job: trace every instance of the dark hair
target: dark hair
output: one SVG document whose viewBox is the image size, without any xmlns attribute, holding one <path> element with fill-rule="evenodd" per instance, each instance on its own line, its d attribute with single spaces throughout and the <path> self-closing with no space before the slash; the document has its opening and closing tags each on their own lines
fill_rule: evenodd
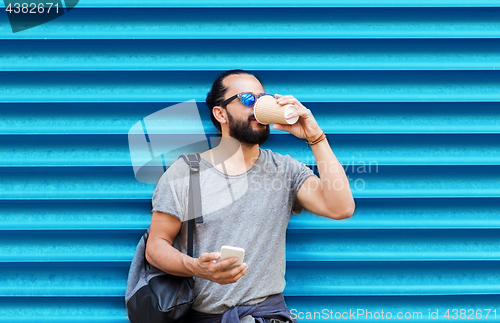
<svg viewBox="0 0 500 323">
<path fill-rule="evenodd" d="M 211 90 L 207 94 L 206 99 L 206 103 L 209 109 L 212 122 L 219 131 L 221 131 L 221 125 L 215 118 L 212 112 L 213 108 L 220 105 L 224 101 L 225 95 L 228 89 L 223 85 L 223 81 L 227 76 L 241 74 L 246 74 L 251 75 L 255 77 L 260 81 L 253 73 L 240 69 L 230 70 L 226 71 L 219 75 L 215 81 L 213 82 Z"/>
</svg>

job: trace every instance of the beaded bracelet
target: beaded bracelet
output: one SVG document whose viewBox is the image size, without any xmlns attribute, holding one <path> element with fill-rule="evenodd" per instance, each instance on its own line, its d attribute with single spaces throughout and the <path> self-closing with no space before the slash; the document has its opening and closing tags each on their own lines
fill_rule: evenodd
<svg viewBox="0 0 500 323">
<path fill-rule="evenodd" d="M 324 131 L 323 131 L 321 135 L 315 140 L 311 142 L 309 141 L 308 140 L 308 144 L 311 146 L 316 144 L 320 142 L 325 139 L 326 139 L 326 135 Z"/>
</svg>

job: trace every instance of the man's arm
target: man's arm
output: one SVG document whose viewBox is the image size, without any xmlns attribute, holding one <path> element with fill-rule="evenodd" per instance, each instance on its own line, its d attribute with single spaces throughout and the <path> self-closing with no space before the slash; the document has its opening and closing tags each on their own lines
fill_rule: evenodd
<svg viewBox="0 0 500 323">
<path fill-rule="evenodd" d="M 311 212 L 327 217 L 335 219 L 342 219 L 350 217 L 353 213 L 355 208 L 354 200 L 349 185 L 347 177 L 340 163 L 335 156 L 326 138 L 311 147 L 315 157 L 319 172 L 320 178 L 312 176 L 305 180 L 300 188 L 297 197 L 299 203 Z"/>
<path fill-rule="evenodd" d="M 247 265 L 244 263 L 230 270 L 224 270 L 229 266 L 237 262 L 238 258 L 234 257 L 222 261 L 216 262 L 220 257 L 220 252 L 203 253 L 197 258 L 193 258 L 179 251 L 172 246 L 174 240 L 181 228 L 182 223 L 179 219 L 169 214 L 160 212 L 153 212 L 151 223 L 150 232 L 146 247 L 146 260 L 152 265 L 167 273 L 178 276 L 185 277 L 195 276 L 216 282 L 222 285 L 236 282 L 240 278 L 245 274 Z"/>
<path fill-rule="evenodd" d="M 311 212 L 327 217 L 335 219 L 342 219 L 350 217 L 353 213 L 355 208 L 354 200 L 352 195 L 347 177 L 340 163 L 334 154 L 326 138 L 311 146 L 319 170 L 320 178 L 312 176 L 305 180 L 298 192 L 297 198 L 299 203 Z M 288 125 L 274 124 L 275 129 L 287 131 L 300 138 L 312 141 L 319 138 L 323 132 L 312 115 L 311 111 L 304 107 L 297 99 L 290 95 L 285 96 L 277 95 L 278 103 L 282 105 L 293 104 L 299 108 L 296 111 L 290 114 L 288 118 L 299 116 L 299 120 L 293 125 Z"/>
</svg>

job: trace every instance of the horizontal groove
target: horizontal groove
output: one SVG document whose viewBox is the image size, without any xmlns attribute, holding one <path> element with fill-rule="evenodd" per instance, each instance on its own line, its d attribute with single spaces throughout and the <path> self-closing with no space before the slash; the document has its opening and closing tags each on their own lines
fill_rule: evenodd
<svg viewBox="0 0 500 323">
<path fill-rule="evenodd" d="M 449 322 L 454 315 L 453 309 L 457 309 L 459 315 L 461 309 L 465 309 L 467 317 L 489 322 L 496 322 L 500 316 L 498 312 L 498 306 L 500 299 L 500 295 L 443 295 L 409 296 L 399 295 L 397 296 L 310 296 L 289 296 L 285 297 L 286 304 L 293 313 L 308 322 L 324 322 L 329 319 L 337 317 L 338 320 L 344 314 L 344 319 L 375 320 L 375 317 L 387 319 L 398 319 L 398 312 L 401 321 L 406 314 L 407 320 L 416 320 L 431 321 L 428 314 L 434 312 L 432 322 Z M 448 310 L 449 318 L 444 315 Z M 308 314 L 312 318 L 305 318 Z M 495 318 L 494 309 L 497 309 Z M 477 318 L 475 316 L 477 311 Z"/>
<path fill-rule="evenodd" d="M 472 229 L 462 229 L 444 230 L 440 229 L 396 230 L 379 229 L 373 230 L 294 230 L 287 233 L 286 255 L 289 262 L 331 261 L 335 262 L 342 261 L 465 261 L 500 260 L 500 252 L 498 245 L 500 235 L 498 230 Z"/>
<path fill-rule="evenodd" d="M 307 39 L 420 38 L 498 38 L 500 24 L 498 17 L 500 8 L 489 7 L 475 8 L 264 8 L 145 8 L 141 9 L 113 8 L 84 8 L 76 6 L 71 11 L 56 19 L 42 25 L 16 33 L 12 32 L 7 15 L 0 16 L 0 39 L 197 39 Z"/>
<path fill-rule="evenodd" d="M 458 133 L 463 134 L 500 133 L 500 102 L 425 102 L 421 103 L 409 102 L 308 102 L 295 95 L 311 110 L 322 129 L 329 134 L 435 134 Z M 134 124 L 150 114 L 177 104 L 179 102 L 152 103 L 148 102 L 132 103 L 1 103 L 0 108 L 0 135 L 87 135 L 126 135 Z M 204 132 L 208 135 L 214 135 L 218 133 L 211 121 L 207 105 L 201 100 L 197 104 L 203 126 L 202 130 L 182 122 L 172 122 L 170 126 L 175 132 L 196 134 Z M 273 134 L 284 133 L 271 128 Z M 208 84 L 205 91 L 209 89 Z"/>
<path fill-rule="evenodd" d="M 286 277 L 287 283 L 284 293 L 287 296 L 387 295 L 459 295 L 482 294 L 498 294 L 500 290 L 498 274 L 499 262 L 493 261 L 444 262 L 434 261 L 430 262 L 320 262 L 309 263 L 288 262 Z M 0 266 L 0 297 L 123 297 L 130 263 L 7 263 Z"/>
<path fill-rule="evenodd" d="M 0 201 L 0 223 L 2 223 L 2 230 L 46 230 L 50 231 L 65 230 L 119 230 L 136 231 L 144 230 L 149 227 L 151 219 L 151 199 L 143 200 L 89 200 L 85 201 L 75 200 L 56 200 L 46 201 L 32 200 L 12 201 L 6 200 Z"/>
<path fill-rule="evenodd" d="M 4 40 L 0 52 L 0 71 L 172 71 L 176 70 L 205 71 L 230 69 L 237 65 L 242 69 L 279 71 L 286 70 L 498 70 L 500 66 L 500 45 L 496 39 L 440 39 L 348 40 L 295 40 L 293 48 L 289 46 L 290 40 L 219 40 L 215 42 L 211 40 L 135 40 Z M 226 48 L 222 53 L 219 48 Z"/>
<path fill-rule="evenodd" d="M 338 221 L 305 212 L 297 216 L 291 216 L 288 228 L 290 232 L 306 230 L 359 229 L 496 229 L 500 228 L 500 199 L 496 198 L 386 198 L 379 199 L 359 198 L 355 200 L 356 206 L 355 212 L 350 218 Z"/>
<path fill-rule="evenodd" d="M 388 311 L 393 318 L 399 313 L 411 315 L 413 320 L 421 317 L 424 321 L 429 319 L 429 312 L 438 312 L 438 318 L 432 321 L 450 321 L 444 315 L 448 309 L 453 316 L 452 309 L 473 309 L 466 314 L 470 314 L 474 310 L 474 318 L 477 312 L 482 321 L 495 322 L 500 315 L 497 310 L 497 317 L 492 310 L 497 308 L 500 299 L 500 295 L 453 295 L 419 296 L 401 296 L 322 296 L 286 296 L 285 301 L 288 307 L 294 314 L 304 318 L 309 314 L 314 317 L 314 312 L 323 314 L 325 310 L 334 317 L 338 311 L 337 317 L 345 312 L 344 317 L 353 315 L 353 319 L 369 319 L 381 314 L 387 319 Z M 44 322 L 82 322 L 129 323 L 124 310 L 123 297 L 98 297 L 94 298 L 82 297 L 69 297 L 65 298 L 57 297 L 2 297 L 0 304 L 0 311 L 4 314 L 0 318 L 0 322 L 25 322 L 29 321 Z M 317 313 L 315 318 L 307 318 L 306 322 L 323 322 L 327 319 L 324 314 L 322 319 Z M 489 313 L 484 309 L 490 309 Z"/>
<path fill-rule="evenodd" d="M 500 101 L 500 74 L 496 71 L 319 71 L 306 72 L 302 71 L 284 71 L 282 72 L 257 72 L 256 74 L 262 79 L 268 93 L 293 94 L 303 102 L 483 102 Z M 0 72 L 0 100 L 5 103 L 96 102 L 183 102 L 190 100 L 204 101 L 211 82 L 218 76 L 217 72 L 187 72 Z"/>
<path fill-rule="evenodd" d="M 288 262 L 287 266 L 285 296 L 358 296 L 371 295 L 375 296 L 396 295 L 459 295 L 482 294 L 500 294 L 499 273 L 500 263 L 496 261 L 446 262 L 433 261 L 431 262 L 337 262 L 333 263 L 317 262 L 313 265 L 301 262 Z"/>
<path fill-rule="evenodd" d="M 228 8 L 273 8 L 280 7 L 284 8 L 295 7 L 302 8 L 319 7 L 323 8 L 334 7 L 486 7 L 490 6 L 494 7 L 498 7 L 498 2 L 494 0 L 482 0 L 478 1 L 470 0 L 441 0 L 437 1 L 429 0 L 401 0 L 397 2 L 390 0 L 352 0 L 347 3 L 341 0 L 314 0 L 306 2 L 297 0 L 275 0 L 271 1 L 267 0 L 255 0 L 251 2 L 236 2 L 228 0 L 220 0 L 207 2 L 202 0 L 171 0 L 167 2 L 158 0 L 150 0 L 138 2 L 131 0 L 118 0 L 110 1 L 88 0 L 80 0 L 77 5 L 78 8 L 215 8 L 219 7 Z M 5 8 L 4 4 L 0 3 L 0 8 Z"/>
<path fill-rule="evenodd" d="M 2 315 L 0 318 L 0 322 L 41 322 L 45 323 L 54 322 L 92 322 L 115 323 L 129 323 L 124 309 L 124 297 L 66 297 L 4 297 L 0 299 L 0 311 Z"/>
<path fill-rule="evenodd" d="M 382 166 L 360 169 L 346 169 L 352 191 L 355 198 L 431 198 L 500 197 L 500 190 L 498 186 L 500 179 L 500 168 L 496 166 L 434 166 L 430 165 L 418 166 Z M 5 167 L 0 169 L 0 200 L 62 200 L 115 199 L 150 199 L 154 189 L 154 185 L 140 183 L 135 179 L 132 167 L 59 167 L 27 168 Z"/>
<path fill-rule="evenodd" d="M 126 262 L 118 263 L 103 263 L 7 263 L 0 265 L 0 297 L 124 297 L 125 293 L 126 284 L 130 263 Z"/>
<path fill-rule="evenodd" d="M 500 229 L 500 198 L 450 198 L 406 199 L 386 198 L 380 199 L 358 198 L 356 202 L 356 210 L 351 218 L 337 221 L 316 215 L 304 210 L 300 215 L 291 217 L 288 230 L 293 233 L 305 230 L 366 229 Z M 139 231 L 149 228 L 151 217 L 151 199 L 143 200 L 20 200 L 0 200 L 0 222 L 4 231 L 15 230 L 45 230 L 52 231 L 69 230 L 73 231 L 78 230 L 116 230 Z"/>
<path fill-rule="evenodd" d="M 383 229 L 371 230 L 297 230 L 289 231 L 287 235 L 286 254 L 289 263 L 302 262 L 310 263 L 325 262 L 360 262 L 373 261 L 382 262 L 405 261 L 480 261 L 500 260 L 500 252 L 497 247 L 499 234 L 498 229 L 458 229 L 446 230 L 442 229 L 394 230 Z M 124 231 L 111 230 L 91 231 L 3 231 L 0 240 L 0 264 L 13 263 L 109 263 L 130 262 L 133 257 L 136 246 L 144 230 Z"/>
<path fill-rule="evenodd" d="M 352 168 L 356 171 L 361 171 L 365 167 L 375 167 L 379 165 L 500 165 L 500 133 L 495 135 L 487 134 L 471 134 L 463 135 L 447 134 L 429 135 L 425 134 L 397 135 L 368 134 L 358 135 L 327 135 L 328 141 L 337 157 L 345 169 Z M 4 136 L 0 145 L 0 167 L 64 167 L 73 166 L 77 167 L 96 166 L 132 166 L 129 145 L 129 137 L 124 135 L 68 135 L 28 135 L 26 136 Z M 310 149 L 304 141 L 286 133 L 278 134 L 274 132 L 262 147 L 292 157 L 308 165 L 316 165 L 316 161 Z M 195 142 L 199 139 L 199 135 L 179 134 L 158 135 L 161 141 L 167 143 L 162 147 L 158 147 L 158 153 L 164 152 L 163 157 L 168 167 L 179 157 L 178 142 L 188 141 L 191 136 Z M 203 137 L 208 150 L 208 137 Z M 171 127 L 165 126 L 171 131 Z"/>
<path fill-rule="evenodd" d="M 375 167 L 379 165 L 500 165 L 500 135 L 384 135 L 368 134 L 366 135 L 328 135 L 328 140 L 344 169 L 352 168 L 354 172 L 362 172 L 364 167 Z M 77 167 L 94 166 L 132 166 L 129 148 L 129 138 L 125 136 L 49 136 L 12 136 L 4 137 L 3 144 L 0 144 L 0 167 L 62 167 L 73 166 Z M 262 147 L 285 155 L 289 155 L 308 165 L 317 165 L 310 149 L 305 145 L 304 141 L 290 135 L 272 135 Z M 169 167 L 180 155 L 173 144 L 187 139 L 190 135 L 172 135 L 162 135 L 163 141 L 173 143 L 163 147 L 165 164 Z"/>
<path fill-rule="evenodd" d="M 83 168 L 67 167 L 50 167 L 48 168 L 36 168 L 32 169 L 24 168 L 0 168 L 0 200 L 22 200 L 26 199 L 41 200 L 84 200 L 95 199 L 108 200 L 119 199 L 124 200 L 151 199 L 155 186 L 138 182 L 135 178 L 132 167 L 87 167 Z"/>
<path fill-rule="evenodd" d="M 351 172 L 362 173 L 368 168 L 375 168 L 380 165 L 500 165 L 500 135 L 471 135 L 439 134 L 435 135 L 427 134 L 400 134 L 396 135 L 370 134 L 350 134 L 348 135 L 327 135 L 328 142 L 345 170 L 350 168 Z M 317 165 L 316 161 L 310 149 L 298 138 L 285 135 L 280 136 L 271 136 L 264 146 L 283 154 L 287 154 L 308 165 Z"/>
<path fill-rule="evenodd" d="M 136 246 L 144 230 L 130 231 L 117 231 L 103 230 L 100 231 L 3 231 L 0 240 L 0 264 L 13 263 L 29 263 L 33 262 L 56 263 L 70 263 L 74 262 L 81 263 L 116 263 L 123 262 L 128 263 L 132 260 Z"/>
</svg>

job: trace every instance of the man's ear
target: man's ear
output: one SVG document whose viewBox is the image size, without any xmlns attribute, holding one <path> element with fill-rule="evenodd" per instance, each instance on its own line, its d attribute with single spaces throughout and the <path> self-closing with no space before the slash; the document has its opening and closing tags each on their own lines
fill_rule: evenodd
<svg viewBox="0 0 500 323">
<path fill-rule="evenodd" d="M 226 109 L 225 109 L 220 106 L 215 106 L 212 110 L 212 112 L 215 118 L 218 122 L 222 124 L 226 124 L 227 122 L 227 113 Z"/>
</svg>

